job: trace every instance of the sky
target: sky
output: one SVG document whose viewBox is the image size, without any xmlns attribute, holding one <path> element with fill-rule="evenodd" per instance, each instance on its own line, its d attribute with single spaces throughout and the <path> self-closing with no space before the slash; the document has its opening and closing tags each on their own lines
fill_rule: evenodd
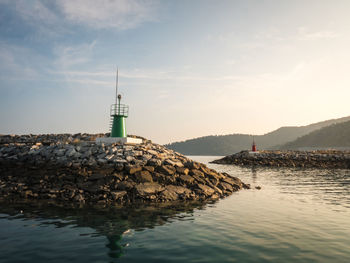
<svg viewBox="0 0 350 263">
<path fill-rule="evenodd" d="M 329 119 L 350 116 L 350 1 L 332 0 L 227 0 L 156 1 L 121 0 L 0 0 L 0 134 L 76 133 L 80 132 L 97 133 L 109 131 L 109 109 L 115 98 L 115 82 L 117 66 L 119 70 L 119 90 L 122 96 L 122 102 L 130 106 L 129 115 L 126 121 L 128 134 L 136 134 L 161 144 L 209 135 L 217 135 L 238 133 L 263 134 L 283 126 L 299 126 Z"/>
</svg>

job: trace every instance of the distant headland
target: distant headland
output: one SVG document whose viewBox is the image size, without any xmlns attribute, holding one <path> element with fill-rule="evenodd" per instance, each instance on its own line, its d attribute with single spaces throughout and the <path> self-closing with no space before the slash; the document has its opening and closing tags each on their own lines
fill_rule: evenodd
<svg viewBox="0 0 350 263">
<path fill-rule="evenodd" d="M 239 152 L 248 149 L 254 138 L 258 148 L 268 150 L 323 150 L 327 149 L 346 150 L 350 150 L 350 116 L 341 118 L 328 120 L 304 126 L 286 126 L 262 135 L 236 134 L 208 136 L 192 139 L 180 142 L 176 142 L 165 145 L 168 148 L 186 155 L 201 155 L 224 156 Z"/>
</svg>

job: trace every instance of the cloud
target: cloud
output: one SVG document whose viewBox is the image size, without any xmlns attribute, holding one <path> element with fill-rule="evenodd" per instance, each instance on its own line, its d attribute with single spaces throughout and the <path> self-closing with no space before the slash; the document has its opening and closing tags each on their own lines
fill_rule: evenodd
<svg viewBox="0 0 350 263">
<path fill-rule="evenodd" d="M 72 45 L 68 46 L 64 45 L 60 46 L 56 46 L 54 49 L 54 54 L 56 58 L 53 62 L 53 69 L 48 72 L 54 75 L 60 75 L 59 81 L 64 81 L 69 84 L 70 83 L 88 84 L 95 85 L 101 85 L 106 86 L 110 83 L 100 78 L 104 75 L 90 75 L 84 74 L 83 69 L 87 67 L 89 68 L 93 67 L 96 68 L 95 64 L 92 65 L 94 51 L 97 41 L 91 41 L 93 42 L 76 45 Z"/>
<path fill-rule="evenodd" d="M 136 27 L 145 22 L 156 20 L 156 11 L 158 7 L 157 0 L 146 1 L 140 0 L 57 0 L 53 1 L 35 0 L 19 0 L 15 1 L 5 0 L 0 0 L 0 4 L 8 7 L 26 23 L 34 26 L 39 33 L 48 34 L 65 34 L 72 30 L 71 25 L 80 25 L 95 29 L 109 28 L 123 30 Z"/>
<path fill-rule="evenodd" d="M 336 33 L 331 31 L 324 30 L 311 32 L 304 27 L 300 27 L 299 29 L 298 27 L 297 39 L 302 40 L 310 40 L 329 39 L 333 39 L 339 37 L 339 34 Z"/>
<path fill-rule="evenodd" d="M 42 59 L 39 55 L 33 54 L 31 50 L 23 47 L 12 45 L 8 45 L 0 42 L 0 73 L 1 71 L 0 77 L 1 79 L 24 80 L 35 79 L 39 74 L 37 70 L 38 68 L 38 61 Z"/>
<path fill-rule="evenodd" d="M 54 11 L 49 9 L 42 1 L 38 0 L 31 1 L 27 1 L 19 0 L 20 1 L 15 1 L 15 9 L 21 17 L 27 21 L 32 22 L 44 21 L 51 24 L 53 23 L 57 23 L 59 19 L 57 15 Z"/>
<path fill-rule="evenodd" d="M 55 65 L 63 71 L 78 65 L 84 64 L 91 60 L 91 59 L 95 45 L 96 45 L 96 41 L 92 41 L 91 43 L 85 43 L 80 45 L 70 46 L 56 46 L 54 52 L 57 57 L 56 62 L 55 60 Z"/>
<path fill-rule="evenodd" d="M 59 0 L 57 3 L 60 8 L 67 19 L 73 22 L 98 29 L 103 28 L 109 28 L 126 29 L 135 27 L 147 21 L 152 21 L 155 19 L 154 12 L 156 6 L 153 1 L 127 0 L 98 0 L 100 1 L 92 0 Z"/>
<path fill-rule="evenodd" d="M 119 69 L 119 77 L 137 80 L 148 80 L 171 81 L 221 81 L 238 80 L 242 77 L 233 76 L 229 75 L 221 75 L 210 77 L 204 77 L 199 75 L 188 73 L 185 76 L 185 72 L 175 71 L 166 71 L 158 69 L 132 69 L 134 70 Z M 95 78 L 104 77 L 110 77 L 115 76 L 115 72 L 112 67 L 110 70 L 100 71 L 95 71 L 67 70 L 65 71 L 59 70 L 52 73 L 59 74 L 68 75 L 74 77 L 83 77 L 81 76 L 90 77 L 97 77 Z M 67 61 L 67 57 L 62 60 Z M 103 66 L 103 68 L 107 68 L 107 66 Z"/>
</svg>

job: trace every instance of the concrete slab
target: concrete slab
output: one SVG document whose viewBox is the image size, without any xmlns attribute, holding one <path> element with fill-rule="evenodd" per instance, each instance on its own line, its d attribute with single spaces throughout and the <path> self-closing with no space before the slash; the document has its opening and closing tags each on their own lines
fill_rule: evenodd
<svg viewBox="0 0 350 263">
<path fill-rule="evenodd" d="M 138 144 L 142 143 L 142 139 L 127 137 L 98 137 L 100 138 L 96 138 L 96 143 L 101 144 L 101 143 L 108 144 L 118 143 L 127 144 Z"/>
</svg>

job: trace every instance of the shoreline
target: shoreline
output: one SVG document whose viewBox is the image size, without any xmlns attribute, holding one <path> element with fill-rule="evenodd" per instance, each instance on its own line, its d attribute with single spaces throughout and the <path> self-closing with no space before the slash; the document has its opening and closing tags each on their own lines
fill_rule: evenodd
<svg viewBox="0 0 350 263">
<path fill-rule="evenodd" d="M 350 151 L 328 150 L 306 151 L 264 151 L 266 150 L 254 152 L 244 151 L 223 157 L 223 158 L 212 161 L 211 163 L 220 164 L 228 164 L 244 166 L 254 166 L 277 167 L 311 168 L 332 169 L 350 169 Z"/>
</svg>

